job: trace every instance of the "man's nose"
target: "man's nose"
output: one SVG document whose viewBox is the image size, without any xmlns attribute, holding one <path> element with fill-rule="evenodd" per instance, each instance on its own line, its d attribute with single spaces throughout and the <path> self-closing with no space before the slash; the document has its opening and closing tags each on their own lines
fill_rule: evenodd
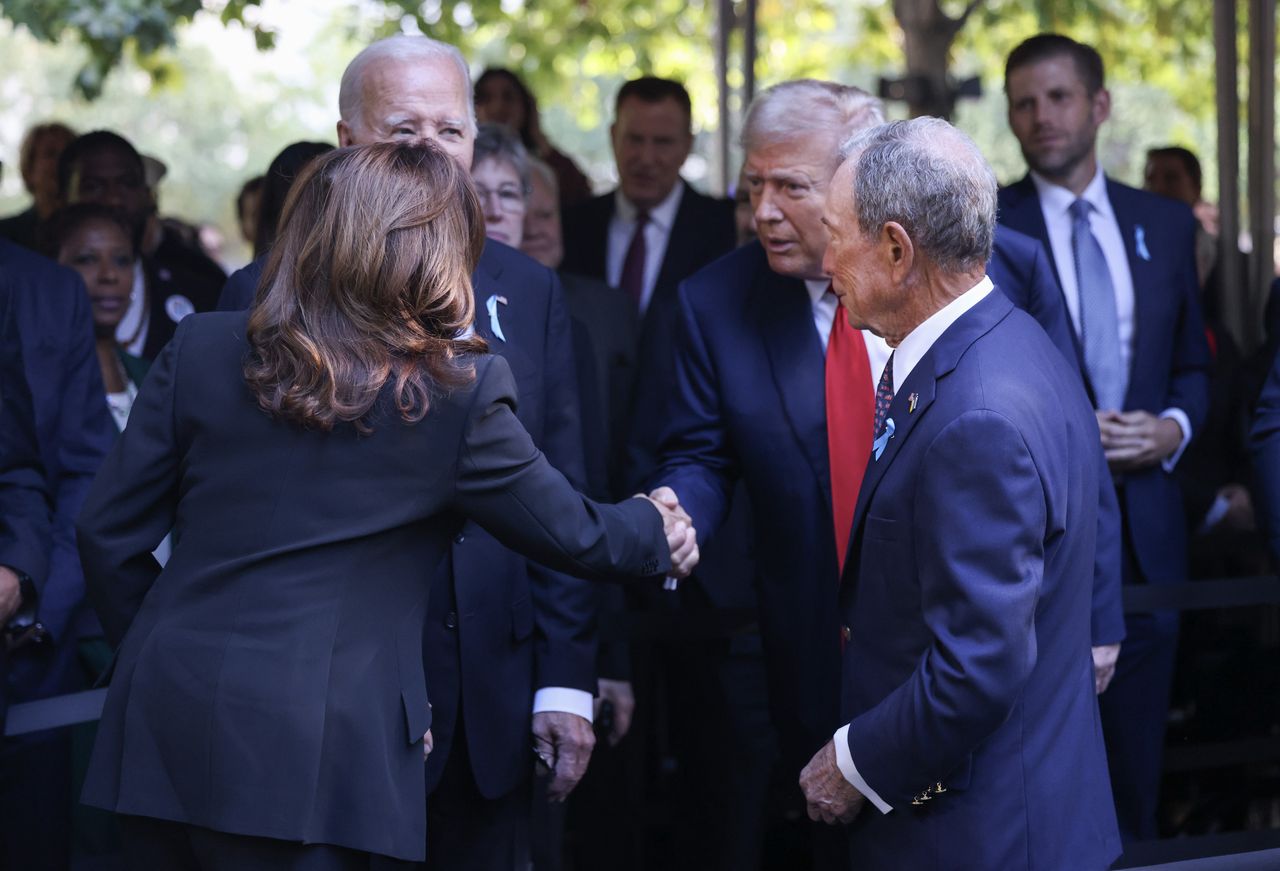
<svg viewBox="0 0 1280 871">
<path fill-rule="evenodd" d="M 782 219 L 782 213 L 775 203 L 772 195 L 766 187 L 758 196 L 753 215 L 757 224 L 773 223 Z"/>
</svg>

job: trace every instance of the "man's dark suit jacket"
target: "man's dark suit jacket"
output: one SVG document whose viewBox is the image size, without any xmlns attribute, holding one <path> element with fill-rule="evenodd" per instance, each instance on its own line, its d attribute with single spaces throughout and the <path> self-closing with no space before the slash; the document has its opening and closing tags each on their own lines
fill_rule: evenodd
<svg viewBox="0 0 1280 871">
<path fill-rule="evenodd" d="M 74 539 L 74 523 L 97 470 L 115 438 L 116 431 L 108 408 L 95 346 L 90 306 L 85 286 L 77 273 L 5 240 L 0 240 L 0 286 L 11 299 L 27 379 L 34 404 L 38 441 L 53 500 L 54 515 L 47 581 L 41 595 L 38 614 L 59 649 L 74 657 L 73 625 L 84 610 L 84 582 Z M 42 669 L 24 679 L 24 693 L 62 692 L 63 687 L 43 684 L 60 678 Z"/>
<path fill-rule="evenodd" d="M 327 432 L 282 422 L 263 413 L 243 379 L 246 313 L 220 313 L 189 318 L 153 367 L 132 410 L 129 424 L 104 466 L 79 522 L 80 543 L 93 601 L 118 655 L 83 798 L 95 806 L 232 833 L 339 846 L 410 860 L 424 859 L 426 815 L 421 737 L 432 722 L 421 656 L 430 577 L 460 529 L 481 528 L 547 564 L 585 576 L 649 577 L 670 568 L 661 518 L 639 499 L 601 507 L 582 498 L 539 452 L 514 413 L 516 386 L 507 362 L 493 354 L 470 358 L 477 376 L 468 387 L 440 392 L 422 422 L 401 421 L 388 388 L 370 414 L 368 436 L 346 423 Z M 472 575 L 476 596 L 501 595 L 505 577 Z M 173 527 L 174 553 L 163 572 L 150 553 Z"/>
<path fill-rule="evenodd" d="M 705 265 L 733 249 L 736 243 L 733 201 L 701 195 L 682 180 L 684 190 L 669 237 L 667 247 L 651 298 L 650 309 L 673 305 L 679 283 Z M 610 191 L 566 211 L 563 220 L 564 259 L 560 267 L 564 272 L 607 281 L 607 258 L 609 227 L 616 207 L 616 191 Z"/>
<path fill-rule="evenodd" d="M 639 356 L 644 368 L 658 367 L 660 381 L 674 377 L 670 364 L 673 349 L 672 338 L 678 318 L 677 290 L 680 283 L 706 265 L 732 250 L 737 245 L 733 201 L 703 196 L 682 180 L 684 191 L 669 237 L 667 247 L 641 327 Z M 565 212 L 563 224 L 565 255 L 561 267 L 562 271 L 607 282 L 606 270 L 609 226 L 615 212 L 616 192 L 608 192 Z M 634 425 L 643 426 L 646 422 L 636 419 Z"/>
<path fill-rule="evenodd" d="M 1107 180 L 1106 189 L 1124 241 L 1135 292 L 1133 353 L 1124 410 L 1143 410 L 1155 414 L 1172 407 L 1184 410 L 1196 435 L 1208 412 L 1208 374 L 1210 359 L 1200 313 L 1194 256 L 1195 219 L 1187 206 Z M 1187 576 L 1187 540 L 1180 493 L 1175 477 L 1158 465 L 1124 475 L 1121 495 L 1129 525 L 1134 557 L 1146 581 L 1157 583 L 1181 582 Z M 1048 235 L 1034 181 L 1028 176 L 999 192 L 999 221 L 1039 240 L 1053 259 Z"/>
<path fill-rule="evenodd" d="M 36 250 L 37 244 L 37 234 L 40 223 L 34 204 L 27 209 L 19 213 L 0 219 L 0 236 L 30 250 Z"/>
<path fill-rule="evenodd" d="M 625 490 L 621 474 L 626 434 L 637 370 L 639 320 L 632 300 L 622 292 L 598 280 L 561 272 L 559 276 L 564 287 L 565 299 L 571 317 L 582 326 L 575 357 L 579 372 L 579 385 L 584 413 L 584 445 L 590 459 L 588 467 L 597 466 L 593 487 L 604 486 L 603 492 L 623 495 Z M 595 417 L 588 436 L 588 417 Z M 595 414 L 587 415 L 589 405 Z M 588 398 L 588 388 L 595 394 Z"/>
<path fill-rule="evenodd" d="M 152 361 L 173 335 L 178 322 L 190 311 L 207 312 L 216 310 L 225 277 L 214 263 L 201 253 L 191 251 L 166 231 L 157 250 L 151 255 L 142 257 L 149 298 L 150 317 L 146 342 L 140 356 Z"/>
<path fill-rule="evenodd" d="M 38 594 L 45 582 L 50 546 L 50 505 L 36 432 L 36 419 L 23 365 L 17 320 L 13 310 L 12 295 L 6 288 L 0 287 L 0 564 L 28 577 Z M 4 645 L 0 644 L 0 730 L 3 726 L 8 689 L 7 654 Z M 36 603 L 23 601 L 19 608 L 34 608 Z"/>
<path fill-rule="evenodd" d="M 839 598 L 844 630 L 842 709 L 852 759 L 865 783 L 894 809 L 885 815 L 869 805 L 850 827 L 851 867 L 872 871 L 924 867 L 1045 870 L 1107 868 L 1120 852 L 1090 657 L 1090 590 L 1096 529 L 1098 427 L 1080 379 L 1032 319 L 994 291 L 950 325 L 904 380 L 886 414 L 897 424 L 881 455 L 871 458 L 860 491 Z"/>
<path fill-rule="evenodd" d="M 797 773 L 836 730 L 840 667 L 836 599 L 838 576 L 832 517 L 824 383 L 825 359 L 804 282 L 772 272 L 760 243 L 750 243 L 696 274 L 680 288 L 681 322 L 677 335 L 676 382 L 659 386 L 643 376 L 637 401 L 638 415 L 664 420 L 664 432 L 655 452 L 662 458 L 646 485 L 671 485 L 696 523 L 700 541 L 716 536 L 729 509 L 734 482 L 744 481 L 755 512 L 754 544 L 761 633 L 765 644 L 771 709 L 787 763 Z M 1020 304 L 1042 313 L 1050 327 L 1063 324 L 1061 297 L 1047 270 L 1035 266 L 1039 245 L 1019 242 L 1012 233 L 1000 232 L 989 270 L 999 286 L 1008 283 Z M 1095 579 L 1096 624 L 1104 634 L 1097 642 L 1116 640 L 1123 635 L 1118 551 L 1119 527 L 1113 495 L 1108 523 L 1115 558 L 1102 561 Z M 1058 328 L 1059 352 L 1074 355 L 1066 335 Z M 1111 489 L 1099 486 L 1100 502 Z"/>
<path fill-rule="evenodd" d="M 583 581 L 542 567 L 507 549 L 475 523 L 467 523 L 454 538 L 448 563 L 441 569 L 436 611 L 427 628 L 428 649 L 439 652 L 429 661 L 428 678 L 435 707 L 435 748 L 428 766 L 428 788 L 435 788 L 448 755 L 461 698 L 472 767 L 479 790 L 491 799 L 506 794 L 530 775 L 530 719 L 535 688 L 566 687 L 594 693 L 596 685 L 596 591 Z M 488 240 L 472 278 L 476 304 L 476 329 L 510 365 L 519 395 L 518 417 L 549 461 L 579 487 L 585 483 L 582 436 L 570 324 L 559 282 L 554 273 L 507 246 Z M 218 303 L 223 311 L 250 307 L 265 261 L 261 259 L 231 276 Z M 496 296 L 507 300 L 497 304 L 498 325 L 506 339 L 497 338 L 487 311 L 487 299 Z"/>
</svg>

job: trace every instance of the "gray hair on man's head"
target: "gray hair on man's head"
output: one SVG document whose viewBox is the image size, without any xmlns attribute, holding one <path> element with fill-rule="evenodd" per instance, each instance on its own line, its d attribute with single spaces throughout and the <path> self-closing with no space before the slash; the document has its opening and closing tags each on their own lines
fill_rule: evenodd
<svg viewBox="0 0 1280 871">
<path fill-rule="evenodd" d="M 474 145 L 473 169 L 486 160 L 491 160 L 508 165 L 517 173 L 526 200 L 530 192 L 530 158 L 517 133 L 505 124 L 486 123 L 479 126 Z"/>
<path fill-rule="evenodd" d="M 476 130 L 474 103 L 471 95 L 470 70 L 461 52 L 454 46 L 423 35 L 400 34 L 376 41 L 358 53 L 346 67 L 341 80 L 339 95 L 340 118 L 349 125 L 356 126 L 362 122 L 363 75 L 371 64 L 382 61 L 417 62 L 447 59 L 456 65 L 467 111 L 468 122 L 472 133 Z"/>
<path fill-rule="evenodd" d="M 785 139 L 823 134 L 834 134 L 838 143 L 865 129 L 885 122 L 883 105 L 880 99 L 857 87 L 813 79 L 800 79 L 780 83 L 761 92 L 752 103 L 744 120 L 741 143 L 746 152 Z"/>
<path fill-rule="evenodd" d="M 983 267 L 990 258 L 995 230 L 997 182 L 993 172 L 971 138 L 939 118 L 923 117 L 905 121 L 896 121 L 867 130 L 851 138 L 840 148 L 841 160 L 855 159 L 853 189 L 860 229 L 865 234 L 878 234 L 887 222 L 900 223 L 918 249 L 945 271 L 964 272 Z"/>
<path fill-rule="evenodd" d="M 554 169 L 550 165 L 538 158 L 530 156 L 528 160 L 531 176 L 536 176 L 548 186 L 554 200 L 559 200 L 559 181 Z"/>
</svg>

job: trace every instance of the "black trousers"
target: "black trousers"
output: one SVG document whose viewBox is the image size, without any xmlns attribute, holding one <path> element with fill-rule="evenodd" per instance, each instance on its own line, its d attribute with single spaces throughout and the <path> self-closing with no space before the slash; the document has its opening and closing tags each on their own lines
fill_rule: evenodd
<svg viewBox="0 0 1280 871">
<path fill-rule="evenodd" d="M 268 838 L 224 833 L 185 824 L 137 816 L 122 815 L 118 817 L 130 870 L 135 871 L 404 871 L 420 866 L 414 863 L 330 845 L 297 843 Z"/>
<path fill-rule="evenodd" d="M 496 799 L 485 798 L 479 791 L 472 774 L 471 759 L 460 716 L 458 726 L 453 738 L 439 783 L 427 800 L 427 871 L 528 871 L 531 865 L 529 831 L 531 795 L 528 781 L 522 786 Z"/>
</svg>

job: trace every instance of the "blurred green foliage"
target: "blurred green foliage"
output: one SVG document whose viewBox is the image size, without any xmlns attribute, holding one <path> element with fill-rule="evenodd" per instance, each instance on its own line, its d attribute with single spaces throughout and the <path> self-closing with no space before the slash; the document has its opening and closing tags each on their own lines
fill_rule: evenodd
<svg viewBox="0 0 1280 871">
<path fill-rule="evenodd" d="M 246 256 L 236 243 L 232 203 L 242 181 L 262 171 L 283 145 L 302 138 L 334 141 L 337 82 L 348 59 L 371 39 L 402 30 L 423 32 L 459 44 L 477 72 L 489 65 L 510 67 L 525 79 L 538 97 L 544 130 L 561 149 L 574 156 L 602 190 L 612 184 L 613 168 L 607 133 L 614 95 L 622 81 L 645 72 L 682 79 L 691 92 L 699 138 L 685 175 L 704 189 L 716 174 L 712 137 L 718 123 L 714 56 L 716 0 L 202 0 L 0 0 L 0 56 L 0 158 L 13 167 L 24 128 L 55 116 L 82 130 L 111 126 L 170 165 L 161 189 L 163 211 L 218 225 L 228 238 L 231 261 Z M 1210 197 L 1215 188 L 1212 4 L 1156 0 L 985 0 L 952 46 L 952 70 L 957 77 L 979 75 L 987 91 L 981 99 L 961 102 L 954 119 L 973 136 L 1004 180 L 1022 174 L 1022 160 L 1004 122 L 1002 60 L 1016 43 L 1041 29 L 1059 29 L 1098 46 L 1107 61 L 1115 111 L 1100 145 L 1108 171 L 1129 182 L 1139 182 L 1145 147 L 1170 142 L 1187 145 L 1202 155 Z M 831 78 L 875 90 L 879 76 L 902 76 L 901 32 L 890 0 L 758 0 L 757 87 L 800 76 Z M 730 111 L 736 119 L 744 108 L 741 32 L 731 38 Z M 12 171 L 0 188 L 0 212 L 15 211 L 25 198 Z M 959 15 L 964 0 L 945 0 L 946 12 Z M 745 12 L 745 0 L 734 0 L 736 14 Z"/>
</svg>

